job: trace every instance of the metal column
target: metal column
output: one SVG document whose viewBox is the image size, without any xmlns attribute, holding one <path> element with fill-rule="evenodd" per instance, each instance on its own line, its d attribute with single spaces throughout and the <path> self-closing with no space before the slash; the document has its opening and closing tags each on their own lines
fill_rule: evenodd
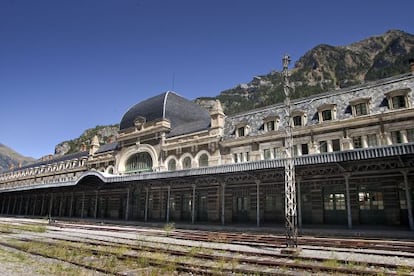
<svg viewBox="0 0 414 276">
<path fill-rule="evenodd" d="M 70 204 L 69 217 L 72 217 L 73 213 L 72 208 L 73 210 L 73 202 L 74 194 L 72 191 L 71 195 Z"/>
<path fill-rule="evenodd" d="M 145 203 L 144 218 L 144 221 L 147 222 L 148 216 L 148 205 L 149 201 L 148 203 L 149 199 L 149 188 L 147 187 L 145 188 L 146 192 Z"/>
<path fill-rule="evenodd" d="M 32 216 L 35 216 L 36 207 L 37 203 L 37 193 L 34 197 L 34 201 L 33 208 Z"/>
<path fill-rule="evenodd" d="M 129 207 L 130 189 L 128 188 L 126 189 L 127 193 L 126 203 L 125 210 L 126 208 L 125 213 L 125 220 L 128 220 L 129 216 Z"/>
<path fill-rule="evenodd" d="M 283 58 L 283 77 L 285 100 L 285 146 L 286 150 L 285 159 L 285 216 L 286 238 L 286 246 L 290 248 L 297 247 L 297 211 L 296 196 L 295 173 L 295 167 L 293 155 L 293 121 L 291 115 L 290 89 L 288 77 L 289 77 L 288 68 L 290 61 L 290 57 L 286 54 Z"/>
<path fill-rule="evenodd" d="M 408 212 L 408 217 L 410 230 L 414 231 L 414 224 L 412 208 L 411 201 L 411 192 L 410 188 L 408 184 L 408 171 L 404 170 L 400 172 L 403 174 L 405 191 L 406 197 L 407 206 Z"/>
<path fill-rule="evenodd" d="M 348 224 L 348 228 L 351 229 L 352 229 L 352 220 L 351 205 L 350 198 L 349 181 L 350 175 L 349 173 L 345 173 L 344 177 L 345 177 L 346 198 L 346 200 L 347 216 Z"/>
<path fill-rule="evenodd" d="M 63 193 L 60 197 L 59 204 L 59 210 L 58 214 L 59 212 L 59 217 L 63 216 L 62 215 L 62 211 L 63 199 Z"/>
<path fill-rule="evenodd" d="M 195 194 L 196 189 L 196 185 L 191 186 L 193 187 L 192 202 L 192 224 L 196 223 L 195 222 L 195 200 L 196 192 Z"/>
<path fill-rule="evenodd" d="M 85 192 L 81 193 L 83 194 L 82 197 L 81 213 L 81 218 L 85 217 L 84 216 L 84 212 L 85 198 Z"/>
<path fill-rule="evenodd" d="M 15 214 L 16 210 L 17 200 L 17 196 L 15 196 L 14 199 L 13 207 L 12 212 L 12 214 Z"/>
<path fill-rule="evenodd" d="M 95 204 L 94 217 L 96 220 L 97 216 L 98 204 L 98 191 L 96 191 Z"/>
<path fill-rule="evenodd" d="M 20 196 L 20 198 L 19 211 L 18 212 L 20 216 L 22 214 L 23 196 Z"/>
<path fill-rule="evenodd" d="M 257 223 L 257 227 L 261 226 L 260 225 L 260 180 L 256 180 L 256 191 L 257 195 L 256 202 L 256 213 Z"/>
<path fill-rule="evenodd" d="M 170 200 L 171 186 L 168 186 L 167 199 L 167 209 L 166 220 L 167 224 L 169 222 L 170 210 Z"/>
<path fill-rule="evenodd" d="M 301 229 L 302 227 L 302 217 L 301 200 L 301 178 L 299 177 L 296 178 L 297 190 L 297 205 L 298 223 L 298 228 Z"/>
<path fill-rule="evenodd" d="M 221 222 L 223 226 L 225 223 L 225 183 L 223 183 L 221 184 L 222 192 L 221 197 L 222 195 L 221 202 L 222 204 L 221 205 L 222 209 L 221 207 Z"/>
<path fill-rule="evenodd" d="M 51 197 L 49 204 L 49 210 L 48 215 L 50 221 L 52 213 L 53 201 L 53 194 L 50 195 Z"/>
<path fill-rule="evenodd" d="M 41 209 L 40 212 L 40 216 L 43 216 L 44 210 L 44 204 L 45 198 L 45 194 L 43 194 L 42 199 Z"/>
<path fill-rule="evenodd" d="M 4 214 L 5 202 L 6 201 L 4 197 L 2 197 L 2 206 L 1 213 Z"/>
</svg>

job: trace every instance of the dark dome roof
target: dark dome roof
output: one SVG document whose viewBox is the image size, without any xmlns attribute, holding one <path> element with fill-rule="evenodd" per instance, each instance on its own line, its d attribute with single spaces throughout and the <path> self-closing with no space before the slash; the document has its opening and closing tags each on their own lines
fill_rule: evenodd
<svg viewBox="0 0 414 276">
<path fill-rule="evenodd" d="M 170 137 L 208 129 L 210 126 L 210 114 L 206 109 L 180 96 L 173 92 L 169 91 L 145 100 L 131 107 L 124 115 L 120 123 L 120 131 L 134 126 L 134 122 L 137 118 L 142 117 L 148 122 L 163 119 L 168 119 L 171 124 L 171 131 L 166 135 Z"/>
</svg>

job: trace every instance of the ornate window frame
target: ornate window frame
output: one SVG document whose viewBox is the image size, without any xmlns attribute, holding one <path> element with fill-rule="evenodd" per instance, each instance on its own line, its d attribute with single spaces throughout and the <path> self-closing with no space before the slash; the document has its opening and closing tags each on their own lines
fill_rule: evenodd
<svg viewBox="0 0 414 276">
<path fill-rule="evenodd" d="M 292 124 L 293 127 L 297 127 L 306 126 L 307 122 L 307 115 L 305 111 L 296 109 L 291 112 Z M 296 119 L 294 119 L 299 117 L 300 119 L 300 121 Z M 300 125 L 296 123 L 300 122 Z"/>
<path fill-rule="evenodd" d="M 319 123 L 325 122 L 328 121 L 333 121 L 337 119 L 337 108 L 336 104 L 330 103 L 320 105 L 317 109 L 318 115 L 318 119 Z"/>
<path fill-rule="evenodd" d="M 353 100 L 352 100 L 349 102 L 351 106 L 352 111 L 352 115 L 353 117 L 357 117 L 367 115 L 371 114 L 370 113 L 370 108 L 371 98 L 357 98 Z M 364 105 L 365 107 L 365 113 L 360 110 L 359 106 L 363 106 Z"/>
<path fill-rule="evenodd" d="M 236 137 L 244 137 L 249 135 L 249 133 L 250 127 L 247 122 L 241 122 L 236 125 L 236 129 L 235 131 Z"/>
<path fill-rule="evenodd" d="M 276 115 L 272 116 L 269 116 L 263 119 L 264 127 L 264 131 L 267 132 L 272 131 L 276 131 L 279 129 L 280 123 L 280 117 Z"/>
<path fill-rule="evenodd" d="M 411 103 L 409 95 L 409 92 L 412 90 L 409 88 L 402 88 L 404 89 L 399 89 L 390 91 L 385 93 L 384 95 L 385 95 L 388 101 L 388 105 L 389 109 L 393 110 L 411 107 Z M 403 98 L 404 102 L 404 106 L 397 105 L 397 100 L 402 98 L 401 97 Z M 398 104 L 400 103 L 399 101 Z"/>
</svg>

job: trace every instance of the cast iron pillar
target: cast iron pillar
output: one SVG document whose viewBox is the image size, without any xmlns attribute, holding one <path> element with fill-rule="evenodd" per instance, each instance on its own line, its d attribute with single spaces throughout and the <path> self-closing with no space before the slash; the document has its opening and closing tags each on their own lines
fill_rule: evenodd
<svg viewBox="0 0 414 276">
<path fill-rule="evenodd" d="M 291 115 L 291 108 L 288 66 L 290 62 L 290 57 L 286 54 L 283 58 L 283 85 L 285 97 L 285 173 L 285 216 L 286 238 L 286 246 L 289 248 L 297 248 L 297 208 L 296 197 L 295 174 L 295 170 L 293 154 L 293 135 L 292 131 L 293 125 L 293 121 Z"/>
</svg>

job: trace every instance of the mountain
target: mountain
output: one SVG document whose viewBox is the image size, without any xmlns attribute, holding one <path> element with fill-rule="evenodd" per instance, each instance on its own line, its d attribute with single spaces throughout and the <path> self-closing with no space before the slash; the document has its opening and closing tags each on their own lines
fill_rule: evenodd
<svg viewBox="0 0 414 276">
<path fill-rule="evenodd" d="M 23 156 L 5 145 L 4 145 L 0 143 L 0 173 L 14 167 L 14 168 L 25 165 L 29 163 L 33 162 L 36 160 L 34 158 L 28 157 Z"/>
<path fill-rule="evenodd" d="M 59 156 L 76 152 L 83 150 L 89 149 L 92 138 L 96 135 L 101 145 L 114 141 L 117 134 L 119 130 L 119 124 L 113 124 L 115 125 L 101 126 L 97 126 L 93 128 L 88 129 L 83 132 L 80 137 L 70 140 L 62 142 L 55 146 L 55 155 Z M 83 145 L 85 147 L 82 149 Z"/>
<path fill-rule="evenodd" d="M 334 90 L 360 84 L 366 82 L 408 72 L 409 60 L 414 58 L 414 35 L 398 30 L 391 30 L 382 35 L 370 37 L 361 41 L 345 46 L 334 46 L 323 44 L 317 46 L 304 54 L 294 65 L 290 72 L 290 84 L 292 88 L 292 99 L 309 96 L 313 94 Z M 204 106 L 209 106 L 211 101 L 218 98 L 221 102 L 225 113 L 229 115 L 251 109 L 269 105 L 283 101 L 284 97 L 281 72 L 273 71 L 268 74 L 254 77 L 249 83 L 239 85 L 231 89 L 223 91 L 215 98 L 199 98 L 195 101 Z"/>
</svg>

